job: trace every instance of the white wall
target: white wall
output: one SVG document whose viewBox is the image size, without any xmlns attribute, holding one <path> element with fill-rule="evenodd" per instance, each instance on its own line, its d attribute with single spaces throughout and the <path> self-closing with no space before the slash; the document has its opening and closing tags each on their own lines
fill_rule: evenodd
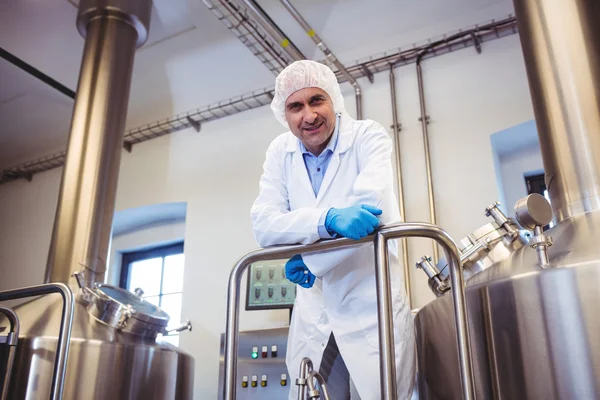
<svg viewBox="0 0 600 400">
<path fill-rule="evenodd" d="M 157 203 L 186 201 L 187 205 L 185 232 L 186 264 L 182 315 L 192 320 L 195 330 L 181 337 L 181 347 L 196 358 L 195 398 L 200 399 L 216 398 L 218 371 L 219 338 L 225 327 L 226 286 L 229 273 L 234 263 L 243 253 L 256 247 L 251 230 L 249 209 L 258 192 L 258 182 L 266 148 L 271 140 L 284 129 L 273 118 L 268 106 L 203 125 L 201 133 L 189 130 L 136 145 L 131 154 L 123 153 L 117 201 L 117 210 Z M 428 112 L 431 117 L 430 138 L 438 221 L 457 240 L 485 223 L 484 208 L 498 198 L 490 139 L 491 134 L 533 118 L 525 72 L 518 37 L 514 36 L 483 44 L 483 54 L 467 49 L 425 61 L 423 65 Z M 60 171 L 56 170 L 37 175 L 31 183 L 21 182 L 0 186 L 0 277 L 8 277 L 7 286 L 17 283 L 39 283 L 42 277 Z M 411 65 L 396 70 L 399 115 L 402 125 L 401 142 L 408 221 L 429 221 L 421 128 L 415 66 Z M 387 73 L 375 75 L 375 84 L 363 80 L 365 116 L 378 121 L 388 128 L 391 124 L 390 96 Z M 424 275 L 414 271 L 413 263 L 424 254 L 431 254 L 431 243 L 423 239 L 410 239 L 409 244 L 415 307 L 423 306 L 432 299 Z M 241 313 L 242 329 L 253 329 L 287 325 L 288 311 Z M 354 104 L 351 90 L 344 84 L 348 110 L 353 114 Z M 13 250 L 10 246 L 35 247 L 35 252 Z M 28 278 L 20 276 L 27 263 Z M 10 208 L 20 208 L 18 215 Z"/>
</svg>

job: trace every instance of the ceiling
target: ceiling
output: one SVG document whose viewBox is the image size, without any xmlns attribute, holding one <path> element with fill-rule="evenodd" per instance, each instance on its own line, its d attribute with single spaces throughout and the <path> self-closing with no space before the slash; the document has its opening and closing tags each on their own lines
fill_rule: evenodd
<svg viewBox="0 0 600 400">
<path fill-rule="evenodd" d="M 127 122 L 127 129 L 271 85 L 275 76 L 208 10 L 202 0 L 154 0 L 149 40 L 136 55 Z M 298 10 L 319 34 L 340 60 L 348 65 L 353 61 L 395 48 L 411 46 L 415 42 L 479 23 L 502 18 L 514 11 L 510 0 L 291 0 Z M 71 99 L 0 58 L 0 169 L 65 149 L 73 103 Z M 0 4 L 0 47 L 25 61 L 70 89 L 75 91 L 84 41 L 75 28 L 76 8 L 74 0 L 3 0 Z M 257 0 L 262 7 L 308 58 L 323 59 L 322 55 L 278 0 Z"/>
</svg>

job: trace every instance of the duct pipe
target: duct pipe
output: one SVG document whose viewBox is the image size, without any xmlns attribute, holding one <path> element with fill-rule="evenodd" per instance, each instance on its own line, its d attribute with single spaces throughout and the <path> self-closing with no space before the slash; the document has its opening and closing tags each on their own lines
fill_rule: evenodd
<svg viewBox="0 0 600 400">
<path fill-rule="evenodd" d="M 555 218 L 558 222 L 576 215 L 600 209 L 600 24 L 600 3 L 596 0 L 579 0 L 556 2 L 537 0 L 514 0 L 516 14 L 543 159 L 547 185 Z"/>
<path fill-rule="evenodd" d="M 416 64 L 418 84 L 421 117 L 420 117 L 422 129 L 427 179 L 428 193 L 428 198 L 431 224 L 437 224 L 435 205 L 435 200 L 433 182 L 428 133 L 428 126 L 429 118 L 426 109 L 423 79 L 421 64 L 422 56 L 426 53 L 424 52 L 417 57 Z M 439 252 L 437 242 L 432 242 L 433 246 L 433 253 L 434 265 L 439 261 Z"/>
<path fill-rule="evenodd" d="M 361 120 L 363 118 L 362 113 L 362 91 L 360 86 L 356 80 L 347 70 L 344 66 L 335 56 L 307 22 L 299 13 L 289 0 L 280 0 L 285 7 L 301 26 L 312 40 L 316 43 L 317 47 L 322 51 L 330 62 L 337 67 L 340 72 L 346 77 L 353 87 L 355 92 L 356 104 L 357 119 Z"/>
<path fill-rule="evenodd" d="M 283 32 L 256 2 L 255 0 L 238 0 L 244 7 L 261 26 L 288 54 L 295 61 L 306 59 L 306 58 L 298 48 L 287 37 Z"/>
<path fill-rule="evenodd" d="M 389 76 L 390 84 L 393 123 L 392 127 L 394 136 L 396 159 L 396 164 L 398 191 L 398 200 L 401 222 L 406 222 L 403 182 L 402 175 L 401 155 L 400 136 L 400 127 L 397 110 L 397 104 L 394 68 L 393 64 L 390 64 L 390 72 Z M 412 310 L 411 282 L 410 281 L 409 254 L 407 238 L 401 238 L 405 288 L 410 307 Z"/>
<path fill-rule="evenodd" d="M 83 270 L 86 286 L 104 280 L 116 195 L 117 183 L 135 51 L 147 38 L 152 6 L 152 0 L 81 0 L 77 20 L 78 30 L 85 39 L 85 43 L 68 144 L 47 267 L 45 281 L 68 283 L 73 272 Z"/>
</svg>

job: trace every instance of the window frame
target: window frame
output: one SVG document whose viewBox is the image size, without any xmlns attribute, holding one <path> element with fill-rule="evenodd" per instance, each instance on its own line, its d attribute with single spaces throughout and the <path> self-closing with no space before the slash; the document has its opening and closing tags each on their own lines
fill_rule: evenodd
<svg viewBox="0 0 600 400">
<path fill-rule="evenodd" d="M 545 182 L 545 173 L 539 173 L 537 174 L 533 174 L 524 176 L 528 194 L 536 193 L 544 196 L 544 192 L 547 188 Z"/>
<path fill-rule="evenodd" d="M 121 269 L 120 276 L 119 286 L 127 291 L 127 288 L 130 276 L 131 264 L 137 261 L 159 257 L 163 258 L 163 265 L 161 271 L 161 280 L 160 285 L 161 291 L 159 296 L 163 296 L 162 288 L 164 277 L 164 258 L 171 255 L 184 254 L 184 241 L 174 243 L 150 248 L 143 250 L 127 252 L 122 253 Z"/>
</svg>

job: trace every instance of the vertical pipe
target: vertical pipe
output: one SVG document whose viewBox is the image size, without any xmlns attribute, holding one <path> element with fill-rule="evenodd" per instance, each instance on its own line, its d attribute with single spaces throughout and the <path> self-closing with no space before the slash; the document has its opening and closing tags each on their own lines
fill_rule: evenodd
<svg viewBox="0 0 600 400">
<path fill-rule="evenodd" d="M 541 0 L 514 0 L 515 9 L 543 159 L 547 185 L 555 218 L 558 222 L 576 215 L 600 209 L 600 23 L 600 3 L 596 0 L 577 0 L 556 2 Z"/>
<path fill-rule="evenodd" d="M 77 24 L 80 32 L 86 38 L 70 131 L 68 146 L 46 272 L 45 281 L 68 283 L 73 272 L 85 269 L 84 279 L 87 285 L 104 280 L 116 195 L 117 181 L 135 51 L 146 39 L 152 5 L 151 0 L 81 0 Z"/>
<path fill-rule="evenodd" d="M 417 57 L 416 67 L 417 71 L 418 85 L 420 103 L 421 119 L 423 138 L 425 159 L 428 190 L 428 196 L 430 216 L 430 221 L 433 225 L 437 223 L 433 182 L 431 162 L 428 133 L 428 118 L 426 108 L 424 90 L 422 69 L 421 66 L 421 58 Z M 433 241 L 433 253 L 434 265 L 439 261 L 439 254 L 438 245 Z"/>
<path fill-rule="evenodd" d="M 374 242 L 375 254 L 375 269 L 377 294 L 379 342 L 380 368 L 381 400 L 393 400 L 397 399 L 397 386 L 396 375 L 393 313 L 388 250 L 387 252 L 387 240 L 384 235 L 380 232 L 376 234 Z"/>
<path fill-rule="evenodd" d="M 392 130 L 393 128 L 396 158 L 396 165 L 398 189 L 398 201 L 401 221 L 406 223 L 405 208 L 404 194 L 401 159 L 400 132 L 399 118 L 398 118 L 394 68 L 393 64 L 390 64 L 390 72 L 389 76 L 390 84 L 392 111 L 393 123 Z M 401 238 L 405 288 L 410 307 L 412 308 L 412 300 L 409 261 L 409 252 L 406 238 Z"/>
<path fill-rule="evenodd" d="M 348 71 L 345 67 L 335 56 L 328 47 L 297 10 L 291 3 L 289 0 L 279 0 L 283 5 L 297 22 L 298 22 L 308 35 L 331 63 L 336 66 L 341 73 L 345 76 L 352 85 L 355 91 L 356 105 L 357 119 L 361 120 L 363 118 L 362 109 L 362 91 L 360 86 L 356 80 Z"/>
</svg>

